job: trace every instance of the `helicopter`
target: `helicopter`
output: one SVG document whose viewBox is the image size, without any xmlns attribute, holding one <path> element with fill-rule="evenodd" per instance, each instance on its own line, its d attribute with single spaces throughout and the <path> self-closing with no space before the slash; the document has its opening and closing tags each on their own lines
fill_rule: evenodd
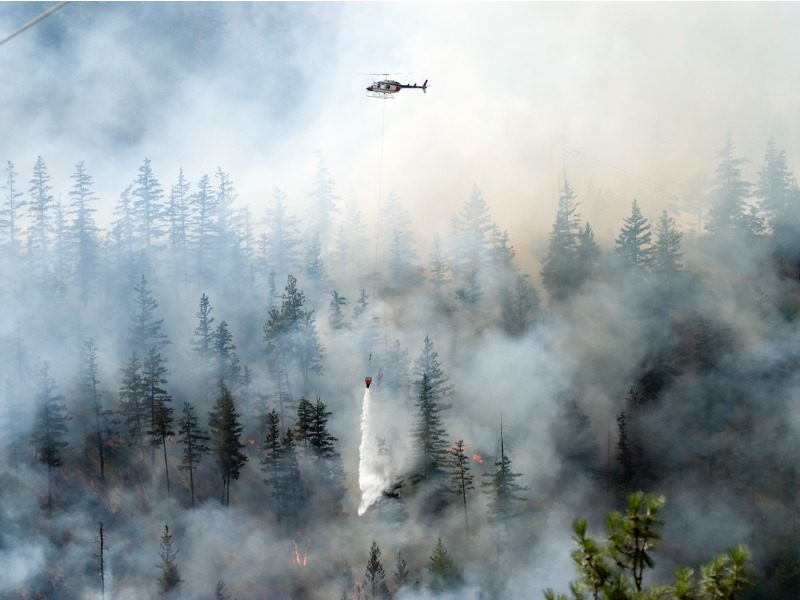
<svg viewBox="0 0 800 600">
<path fill-rule="evenodd" d="M 381 98 L 385 99 L 390 97 L 390 94 L 394 94 L 403 89 L 421 89 L 425 94 L 427 88 L 428 80 L 426 79 L 422 85 L 414 84 L 402 84 L 394 80 L 385 79 L 380 81 L 373 81 L 373 84 L 367 87 L 366 91 L 370 92 L 370 97 Z M 388 77 L 388 73 L 383 75 Z"/>
</svg>

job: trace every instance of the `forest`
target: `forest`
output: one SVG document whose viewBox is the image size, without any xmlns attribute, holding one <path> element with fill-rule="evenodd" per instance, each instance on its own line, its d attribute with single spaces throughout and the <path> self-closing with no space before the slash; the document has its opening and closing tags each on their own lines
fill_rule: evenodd
<svg viewBox="0 0 800 600">
<path fill-rule="evenodd" d="M 0 596 L 12 598 L 567 598 L 677 598 L 791 598 L 800 595 L 797 476 L 798 285 L 800 277 L 800 189 L 783 151 L 770 139 L 751 182 L 730 135 L 710 163 L 714 173 L 701 193 L 685 194 L 660 214 L 646 215 L 635 198 L 608 247 L 598 244 L 565 171 L 540 273 L 521 272 L 514 246 L 476 185 L 427 257 L 402 200 L 394 193 L 383 200 L 377 232 L 370 232 L 356 203 L 343 201 L 320 154 L 309 213 L 293 214 L 290 201 L 279 188 L 266 200 L 238 198 L 233 175 L 220 168 L 211 175 L 164 174 L 147 158 L 121 190 L 109 228 L 99 227 L 91 166 L 78 161 L 68 182 L 53 181 L 41 155 L 29 169 L 9 160 L 3 168 L 0 240 L 2 272 L 0 538 Z M 365 376 L 371 376 L 372 445 L 391 483 L 359 512 L 359 418 Z"/>
</svg>

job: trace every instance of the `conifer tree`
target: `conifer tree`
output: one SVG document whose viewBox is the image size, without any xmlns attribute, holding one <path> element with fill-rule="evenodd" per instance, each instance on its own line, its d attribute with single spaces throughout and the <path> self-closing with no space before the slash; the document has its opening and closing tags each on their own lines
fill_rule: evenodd
<svg viewBox="0 0 800 600">
<path fill-rule="evenodd" d="M 207 295 L 203 293 L 200 300 L 198 313 L 196 315 L 198 319 L 198 324 L 194 332 L 194 338 L 192 342 L 193 349 L 198 353 L 204 362 L 210 358 L 211 352 L 212 325 L 215 319 L 210 315 L 213 310 Z"/>
<path fill-rule="evenodd" d="M 220 579 L 217 583 L 215 590 L 215 600 L 231 600 L 231 598 L 227 591 L 226 583 Z"/>
<path fill-rule="evenodd" d="M 210 452 L 208 435 L 198 426 L 198 421 L 193 406 L 188 402 L 184 402 L 182 412 L 183 416 L 178 420 L 178 427 L 179 442 L 183 447 L 183 457 L 178 469 L 189 472 L 191 501 L 193 507 L 195 503 L 194 472 L 203 455 Z"/>
<path fill-rule="evenodd" d="M 386 576 L 384 567 L 380 559 L 381 553 L 377 543 L 373 541 L 370 549 L 370 553 L 365 572 L 365 586 L 368 599 L 385 599 L 390 597 L 388 587 L 385 580 Z"/>
<path fill-rule="evenodd" d="M 414 382 L 414 390 L 418 397 L 422 388 L 421 384 L 423 375 L 427 375 L 427 379 L 431 397 L 441 408 L 449 408 L 449 399 L 454 395 L 454 387 L 448 383 L 448 378 L 444 376 L 438 356 L 430 337 L 426 335 L 420 355 L 415 362 L 413 370 Z"/>
<path fill-rule="evenodd" d="M 135 295 L 134 302 L 134 309 L 131 315 L 131 333 L 133 350 L 145 357 L 152 346 L 159 350 L 169 343 L 166 336 L 161 331 L 163 319 L 156 319 L 153 314 L 158 305 L 150 290 L 146 279 L 143 274 L 140 281 L 134 288 Z"/>
<path fill-rule="evenodd" d="M 144 444 L 144 436 L 147 431 L 150 413 L 145 397 L 145 390 L 141 363 L 134 352 L 123 369 L 119 391 L 120 405 L 119 412 L 125 422 L 130 440 L 135 445 L 141 448 Z"/>
<path fill-rule="evenodd" d="M 383 376 L 381 380 L 381 385 L 386 387 L 390 392 L 399 394 L 403 391 L 405 397 L 409 392 L 410 382 L 411 362 L 406 349 L 401 346 L 400 341 L 396 339 L 393 344 L 389 346 L 386 352 L 384 361 Z"/>
<path fill-rule="evenodd" d="M 317 152 L 317 169 L 314 182 L 314 189 L 311 196 L 311 207 L 308 220 L 310 237 L 319 236 L 321 248 L 326 249 L 330 241 L 331 225 L 334 221 L 334 215 L 340 211 L 336 205 L 338 199 L 334 191 L 334 183 L 328 172 L 326 164 L 322 154 Z"/>
<path fill-rule="evenodd" d="M 359 317 L 366 312 L 369 306 L 369 296 L 363 287 L 360 291 L 359 297 L 354 305 L 353 312 L 353 317 L 355 321 L 359 320 Z"/>
<path fill-rule="evenodd" d="M 767 146 L 763 166 L 759 173 L 759 179 L 756 186 L 755 195 L 760 201 L 760 208 L 767 218 L 770 225 L 774 228 L 778 219 L 783 216 L 792 203 L 796 202 L 794 195 L 794 189 L 796 182 L 792 174 L 787 167 L 785 150 L 778 150 L 775 140 L 769 139 Z"/>
<path fill-rule="evenodd" d="M 106 455 L 105 448 L 109 439 L 113 434 L 111 430 L 111 419 L 113 413 L 109 410 L 104 409 L 102 401 L 102 393 L 98 376 L 97 349 L 92 338 L 85 343 L 85 349 L 83 357 L 83 369 L 81 381 L 81 394 L 89 408 L 91 414 L 94 446 L 97 452 L 100 480 L 105 482 L 105 461 Z"/>
<path fill-rule="evenodd" d="M 393 581 L 395 585 L 395 590 L 398 591 L 402 589 L 407 583 L 409 576 L 409 572 L 407 566 L 407 564 L 400 551 L 398 550 L 395 571 L 393 577 Z"/>
<path fill-rule="evenodd" d="M 746 223 L 747 199 L 750 195 L 751 184 L 743 179 L 741 170 L 744 163 L 749 162 L 745 159 L 734 157 L 734 144 L 729 133 L 725 145 L 718 155 L 719 161 L 715 174 L 714 184 L 711 195 L 711 203 L 706 228 L 710 233 L 718 235 L 746 231 Z"/>
<path fill-rule="evenodd" d="M 469 198 L 460 212 L 453 218 L 454 238 L 454 247 L 453 252 L 455 275 L 461 280 L 471 273 L 480 273 L 489 260 L 492 244 L 492 236 L 495 226 L 490 216 L 488 207 L 478 187 L 474 185 Z"/>
<path fill-rule="evenodd" d="M 594 234 L 591 225 L 587 222 L 578 237 L 577 255 L 576 259 L 577 263 L 577 285 L 580 286 L 594 278 L 600 258 L 601 252 L 597 244 L 594 239 Z"/>
<path fill-rule="evenodd" d="M 383 209 L 379 219 L 379 226 L 383 241 L 380 246 L 382 250 L 383 262 L 395 286 L 406 284 L 414 279 L 418 271 L 418 259 L 414 244 L 414 233 L 411 226 L 412 221 L 407 211 L 402 205 L 398 196 L 393 191 L 383 205 Z"/>
<path fill-rule="evenodd" d="M 20 224 L 22 217 L 22 212 L 26 204 L 23 194 L 17 187 L 16 178 L 18 174 L 12 161 L 7 161 L 6 167 L 3 171 L 3 183 L 2 188 L 5 192 L 0 210 L 0 228 L 4 233 L 2 240 L 8 245 L 9 255 L 16 258 L 19 249 L 21 230 Z"/>
<path fill-rule="evenodd" d="M 55 382 L 49 374 L 49 365 L 45 362 L 42 366 L 38 377 L 36 397 L 37 413 L 32 436 L 32 444 L 38 461 L 48 467 L 48 496 L 47 505 L 48 509 L 52 508 L 52 496 L 53 470 L 63 466 L 64 450 L 69 446 L 65 438 L 68 432 L 67 423 L 67 409 L 63 402 L 63 397 L 55 392 Z"/>
<path fill-rule="evenodd" d="M 461 571 L 444 546 L 440 537 L 436 546 L 427 563 L 426 567 L 430 574 L 431 578 L 429 586 L 432 591 L 438 593 L 453 589 L 459 586 L 462 581 Z"/>
<path fill-rule="evenodd" d="M 262 469 L 265 474 L 265 480 L 272 494 L 273 504 L 280 525 L 281 514 L 279 507 L 280 479 L 281 463 L 283 451 L 281 444 L 280 433 L 280 424 L 281 420 L 277 411 L 273 408 L 267 415 L 265 436 L 262 446 L 262 460 L 261 458 Z"/>
<path fill-rule="evenodd" d="M 503 432 L 501 423 L 500 436 L 500 455 L 494 462 L 495 470 L 493 474 L 486 474 L 482 486 L 489 499 L 489 518 L 497 527 L 498 556 L 500 552 L 500 546 L 503 541 L 504 537 L 508 535 L 508 521 L 519 514 L 514 506 L 526 499 L 518 494 L 528 489 L 515 482 L 522 475 L 512 470 L 510 458 L 505 452 Z"/>
<path fill-rule="evenodd" d="M 445 472 L 447 456 L 447 435 L 440 417 L 438 403 L 435 396 L 427 373 L 423 373 L 421 382 L 418 386 L 417 413 L 413 436 L 416 455 L 417 473 L 418 478 L 427 481 L 434 481 L 440 478 Z"/>
<path fill-rule="evenodd" d="M 71 235 L 74 246 L 75 258 L 75 268 L 74 277 L 77 281 L 81 300 L 85 306 L 98 277 L 99 261 L 99 251 L 98 232 L 93 215 L 97 210 L 91 205 L 96 199 L 92 190 L 93 179 L 85 170 L 84 162 L 82 161 L 76 165 L 75 170 L 71 177 L 74 182 L 70 192 L 73 221 L 71 228 Z"/>
<path fill-rule="evenodd" d="M 203 175 L 197 183 L 196 190 L 192 197 L 192 207 L 194 215 L 194 224 L 195 230 L 192 237 L 194 248 L 194 258 L 196 270 L 202 281 L 208 281 L 211 274 L 214 258 L 212 253 L 215 241 L 215 224 L 214 219 L 216 214 L 217 200 L 208 175 Z"/>
<path fill-rule="evenodd" d="M 230 502 L 230 485 L 232 480 L 238 480 L 241 469 L 248 459 L 242 450 L 245 446 L 241 442 L 241 435 L 244 428 L 240 423 L 238 414 L 233 397 L 227 388 L 223 385 L 215 408 L 210 415 L 209 422 L 213 453 L 223 480 L 222 497 L 222 504 L 228 506 Z"/>
<path fill-rule="evenodd" d="M 533 323 L 541 302 L 535 289 L 529 282 L 526 275 L 518 273 L 514 279 L 514 283 L 510 290 L 505 290 L 502 297 L 501 313 L 503 329 L 510 335 L 517 337 L 524 335 Z"/>
<path fill-rule="evenodd" d="M 638 274 L 650 268 L 654 260 L 654 249 L 651 242 L 652 235 L 648 221 L 643 215 L 635 198 L 632 203 L 631 215 L 624 218 L 624 224 L 615 241 L 614 251 L 623 266 Z"/>
<path fill-rule="evenodd" d="M 133 213 L 135 217 L 135 230 L 145 257 L 146 264 L 149 264 L 152 246 L 163 233 L 162 224 L 164 209 L 162 205 L 163 195 L 162 188 L 153 173 L 150 158 L 145 158 L 138 171 L 138 175 L 133 184 L 131 195 L 133 199 Z"/>
<path fill-rule="evenodd" d="M 575 195 L 565 176 L 564 184 L 559 197 L 557 213 L 552 228 L 549 241 L 548 252 L 543 262 L 542 279 L 551 301 L 561 302 L 568 298 L 577 288 L 577 251 L 580 226 Z"/>
<path fill-rule="evenodd" d="M 313 404 L 305 398 L 301 398 L 298 404 L 297 417 L 295 428 L 294 439 L 298 442 L 302 442 L 304 448 L 308 446 L 309 442 L 309 433 L 312 427 L 313 411 Z"/>
<path fill-rule="evenodd" d="M 49 234 L 52 229 L 53 221 L 54 198 L 51 194 L 50 178 L 44 161 L 40 155 L 34 165 L 33 176 L 30 182 L 31 186 L 29 190 L 31 197 L 28 206 L 31 223 L 29 233 L 29 248 L 35 272 L 43 281 L 48 271 L 49 251 Z"/>
<path fill-rule="evenodd" d="M 664 279 L 669 280 L 682 270 L 682 253 L 681 248 L 682 234 L 678 229 L 674 219 L 664 210 L 661 214 L 656 225 L 656 239 L 654 257 L 654 271 Z"/>
<path fill-rule="evenodd" d="M 447 451 L 450 455 L 450 470 L 449 468 L 451 492 L 459 498 L 463 504 L 466 534 L 469 539 L 469 525 L 467 499 L 467 495 L 470 490 L 474 489 L 474 478 L 470 470 L 469 458 L 465 453 L 463 440 L 459 440 Z"/>
<path fill-rule="evenodd" d="M 174 542 L 173 536 L 170 532 L 166 523 L 164 530 L 161 536 L 161 541 L 159 555 L 160 560 L 158 567 L 162 573 L 159 579 L 159 590 L 163 597 L 169 597 L 178 591 L 182 582 L 176 561 L 178 550 Z"/>
<path fill-rule="evenodd" d="M 282 278 L 287 276 L 296 270 L 299 264 L 299 255 L 300 243 L 298 227 L 298 220 L 289 215 L 285 204 L 287 196 L 276 187 L 273 191 L 272 202 L 267 206 L 265 222 L 266 232 L 263 241 L 262 255 L 266 272 L 273 272 Z"/>
<path fill-rule="evenodd" d="M 339 330 L 346 328 L 347 325 L 344 319 L 343 308 L 348 303 L 345 297 L 339 295 L 337 291 L 333 290 L 331 293 L 332 298 L 329 306 L 330 310 L 329 315 L 329 322 L 332 329 Z"/>
<path fill-rule="evenodd" d="M 441 241 L 438 232 L 434 238 L 433 247 L 429 259 L 429 266 L 430 280 L 436 290 L 441 288 L 447 280 L 448 268 L 446 264 L 444 255 L 441 246 Z"/>
<path fill-rule="evenodd" d="M 188 261 L 190 226 L 193 215 L 190 190 L 190 184 L 184 176 L 183 168 L 179 168 L 178 181 L 171 187 L 167 216 L 169 225 L 168 236 L 173 268 L 172 274 L 175 279 L 188 283 Z"/>
<path fill-rule="evenodd" d="M 211 339 L 210 350 L 215 359 L 217 380 L 223 383 L 229 387 L 239 382 L 241 373 L 241 367 L 238 356 L 234 351 L 236 347 L 233 343 L 233 337 L 226 322 L 222 321 L 215 329 Z"/>
<path fill-rule="evenodd" d="M 163 365 L 163 361 L 155 346 L 150 347 L 143 364 L 142 382 L 144 393 L 144 399 L 149 412 L 149 426 L 147 431 L 154 458 L 156 446 L 161 446 L 163 451 L 167 492 L 170 493 L 170 488 L 167 453 L 166 446 L 167 438 L 172 435 L 173 410 L 170 406 L 171 397 L 163 387 L 167 383 L 166 378 L 167 369 Z"/>
</svg>

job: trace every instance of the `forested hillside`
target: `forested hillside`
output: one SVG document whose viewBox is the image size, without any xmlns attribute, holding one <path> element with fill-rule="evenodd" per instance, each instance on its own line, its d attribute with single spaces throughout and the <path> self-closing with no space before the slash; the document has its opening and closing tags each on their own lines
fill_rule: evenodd
<svg viewBox="0 0 800 600">
<path fill-rule="evenodd" d="M 299 214 L 281 189 L 266 198 L 239 198 L 233 172 L 163 172 L 147 158 L 118 186 L 118 199 L 97 198 L 91 164 L 76 162 L 69 181 L 51 178 L 47 157 L 17 157 L 2 170 L 0 322 L 2 397 L 0 495 L 0 596 L 19 598 L 419 598 L 536 598 L 548 587 L 567 592 L 570 580 L 592 589 L 571 563 L 575 517 L 587 516 L 590 534 L 603 539 L 602 516 L 625 508 L 627 495 L 643 490 L 662 520 L 654 567 L 630 585 L 670 585 L 677 566 L 698 567 L 740 543 L 749 547 L 748 591 L 736 595 L 664 592 L 670 598 L 791 598 L 800 595 L 798 532 L 798 309 L 800 305 L 800 190 L 783 151 L 772 140 L 745 173 L 745 162 L 729 137 L 716 157 L 696 157 L 714 173 L 701 192 L 675 199 L 670 210 L 648 215 L 633 197 L 613 240 L 597 240 L 566 172 L 540 272 L 523 272 L 512 238 L 493 219 L 491 199 L 475 187 L 440 238 L 423 240 L 398 194 L 383 197 L 378 227 L 368 227 L 356 203 L 341 199 L 334 177 L 320 156 L 309 211 Z M 369 375 L 374 446 L 390 483 L 360 517 L 359 454 L 364 377 Z M 110 224 L 100 227 L 95 212 L 100 203 L 117 202 Z"/>
</svg>

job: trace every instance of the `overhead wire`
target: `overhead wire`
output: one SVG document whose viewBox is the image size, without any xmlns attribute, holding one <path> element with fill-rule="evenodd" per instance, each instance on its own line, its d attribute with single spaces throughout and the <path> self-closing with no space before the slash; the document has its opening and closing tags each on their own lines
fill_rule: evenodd
<svg viewBox="0 0 800 600">
<path fill-rule="evenodd" d="M 380 210 L 382 195 L 383 162 L 384 150 L 385 120 L 385 112 L 386 100 L 383 98 L 382 105 L 381 132 L 379 167 L 379 175 L 378 196 L 376 208 L 376 224 L 374 272 L 373 289 L 373 299 L 377 291 L 378 269 L 379 248 L 380 220 L 381 219 Z"/>
<path fill-rule="evenodd" d="M 59 10 L 69 3 L 69 1 L 62 1 L 51 7 L 13 32 L 1 40 L 0 41 L 0 46 L 29 29 Z"/>
</svg>

